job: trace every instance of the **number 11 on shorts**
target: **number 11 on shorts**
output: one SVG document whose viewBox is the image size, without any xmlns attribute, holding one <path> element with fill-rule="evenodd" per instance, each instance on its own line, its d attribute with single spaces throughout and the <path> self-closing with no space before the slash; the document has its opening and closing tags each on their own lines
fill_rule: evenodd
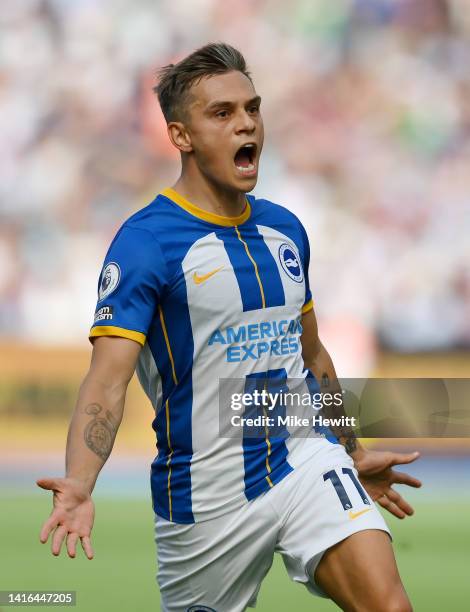
<svg viewBox="0 0 470 612">
<path fill-rule="evenodd" d="M 339 498 L 344 510 L 348 510 L 352 508 L 352 503 L 350 498 L 336 471 L 337 470 L 330 470 L 323 475 L 324 481 L 330 480 Z M 365 491 L 351 468 L 342 468 L 342 474 L 349 476 L 364 504 L 370 505 L 370 501 Z"/>
</svg>

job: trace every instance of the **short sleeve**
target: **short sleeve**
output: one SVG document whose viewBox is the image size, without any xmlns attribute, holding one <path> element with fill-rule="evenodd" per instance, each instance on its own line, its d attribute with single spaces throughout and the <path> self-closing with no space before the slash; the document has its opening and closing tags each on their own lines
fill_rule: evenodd
<svg viewBox="0 0 470 612">
<path fill-rule="evenodd" d="M 124 225 L 114 239 L 107 253 L 98 283 L 98 300 L 93 324 L 89 335 L 90 341 L 99 336 L 118 336 L 131 339 L 144 345 L 148 331 L 167 281 L 167 267 L 160 246 L 151 232 L 147 230 Z"/>
<path fill-rule="evenodd" d="M 310 288 L 309 277 L 310 251 L 309 241 L 307 234 L 303 225 L 299 222 L 302 237 L 303 253 L 303 264 L 305 283 L 305 295 L 304 304 L 301 311 L 303 315 L 307 313 L 313 309 L 314 305 Z"/>
</svg>

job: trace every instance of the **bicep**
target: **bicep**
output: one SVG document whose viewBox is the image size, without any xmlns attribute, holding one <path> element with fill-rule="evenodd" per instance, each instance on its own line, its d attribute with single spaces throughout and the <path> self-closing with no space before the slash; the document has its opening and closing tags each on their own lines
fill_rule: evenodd
<svg viewBox="0 0 470 612">
<path fill-rule="evenodd" d="M 136 341 L 121 337 L 107 336 L 102 336 L 94 339 L 93 344 L 93 350 L 90 368 L 89 376 L 107 386 L 114 387 L 123 385 L 126 387 L 133 375 L 141 348 L 141 345 Z"/>
</svg>

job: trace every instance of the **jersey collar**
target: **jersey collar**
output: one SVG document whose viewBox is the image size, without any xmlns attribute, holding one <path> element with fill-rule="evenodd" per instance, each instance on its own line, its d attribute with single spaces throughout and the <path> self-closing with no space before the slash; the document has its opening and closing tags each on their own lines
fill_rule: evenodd
<svg viewBox="0 0 470 612">
<path fill-rule="evenodd" d="M 241 215 L 233 217 L 224 216 L 206 211 L 193 204 L 173 189 L 171 188 L 166 188 L 160 193 L 169 199 L 192 215 L 205 221 L 214 224 L 229 227 L 240 225 L 246 221 L 247 221 L 251 214 L 251 207 L 248 198 L 245 196 L 246 204 L 245 209 Z"/>
</svg>

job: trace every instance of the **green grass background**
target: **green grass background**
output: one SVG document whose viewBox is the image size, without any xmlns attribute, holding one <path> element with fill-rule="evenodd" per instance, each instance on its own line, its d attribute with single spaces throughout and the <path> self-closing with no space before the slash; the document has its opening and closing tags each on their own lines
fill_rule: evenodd
<svg viewBox="0 0 470 612">
<path fill-rule="evenodd" d="M 153 539 L 153 517 L 149 501 L 124 499 L 96 499 L 97 512 L 93 540 L 96 557 L 91 563 L 81 554 L 73 560 L 63 555 L 57 559 L 50 554 L 49 545 L 40 545 L 38 538 L 41 521 L 50 513 L 50 498 L 41 492 L 38 497 L 10 496 L 1 500 L 0 535 L 1 548 L 0 565 L 0 590 L 77 590 L 77 608 L 58 607 L 54 609 L 93 612 L 115 612 L 119 610 L 142 612 L 160 610 L 158 592 L 154 579 L 156 554 Z M 402 521 L 387 519 L 393 533 L 400 572 L 413 603 L 415 612 L 462 612 L 470 609 L 470 500 L 457 502 L 455 497 L 443 498 L 415 503 L 416 517 Z M 261 612 L 291 610 L 298 612 L 313 610 L 320 612 L 338 610 L 333 603 L 310 596 L 304 587 L 290 581 L 278 555 L 261 589 L 257 609 Z"/>
</svg>

